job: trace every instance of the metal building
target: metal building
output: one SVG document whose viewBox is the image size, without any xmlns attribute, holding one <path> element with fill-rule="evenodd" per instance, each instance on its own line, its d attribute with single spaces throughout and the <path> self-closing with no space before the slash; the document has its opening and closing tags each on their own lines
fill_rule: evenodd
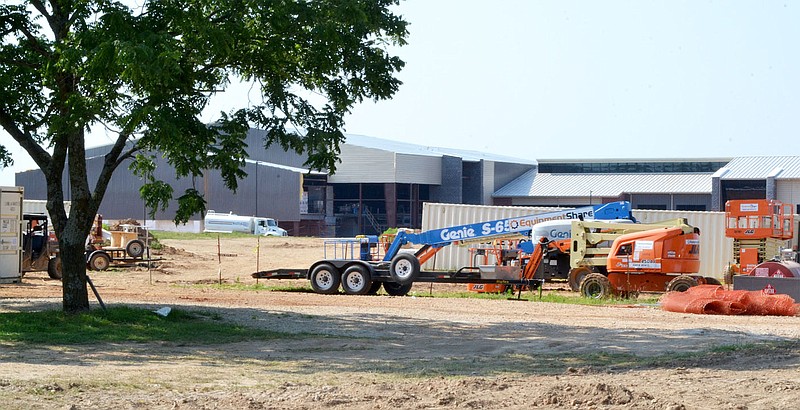
<svg viewBox="0 0 800 410">
<path fill-rule="evenodd" d="M 490 204 L 495 191 L 536 166 L 536 161 L 454 149 L 414 145 L 349 134 L 341 147 L 340 162 L 335 173 L 313 172 L 303 167 L 306 157 L 285 151 L 278 146 L 263 148 L 266 131 L 251 129 L 247 137 L 249 159 L 244 167 L 248 175 L 240 182 L 236 193 L 226 189 L 218 172 L 208 172 L 194 179 L 177 179 L 173 169 L 158 155 L 156 177 L 172 185 L 177 197 L 190 187 L 203 193 L 209 210 L 275 218 L 292 235 L 335 236 L 350 236 L 358 234 L 378 234 L 390 227 L 404 226 L 414 228 L 421 227 L 422 204 L 428 202 Z M 157 212 L 155 218 L 145 217 L 147 211 L 138 193 L 143 182 L 123 165 L 114 173 L 99 211 L 107 220 L 131 218 L 138 219 L 155 219 L 147 224 L 168 230 L 177 207 L 174 202 L 165 212 Z M 16 184 L 26 188 L 26 197 L 32 199 L 47 199 L 43 174 L 38 170 L 16 173 Z M 97 178 L 109 146 L 87 149 L 87 165 L 90 183 Z M 197 231 L 202 229 L 198 216 L 182 230 Z M 69 185 L 64 185 L 65 199 L 71 200 Z"/>
</svg>

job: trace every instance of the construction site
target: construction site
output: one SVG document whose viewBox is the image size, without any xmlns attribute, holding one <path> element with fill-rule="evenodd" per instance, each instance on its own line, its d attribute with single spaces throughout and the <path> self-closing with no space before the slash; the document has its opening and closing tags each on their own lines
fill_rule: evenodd
<svg viewBox="0 0 800 410">
<path fill-rule="evenodd" d="M 111 252 L 142 255 L 137 237 L 115 232 L 113 246 L 103 243 L 101 231 L 86 258 L 93 289 L 105 304 L 201 312 L 225 323 L 280 332 L 284 338 L 219 345 L 121 344 L 110 350 L 103 344 L 51 347 L 7 346 L 0 367 L 0 401 L 10 408 L 505 408 L 509 407 L 679 409 L 702 408 L 791 408 L 800 398 L 800 321 L 792 295 L 800 279 L 790 246 L 797 230 L 794 216 L 774 201 L 733 202 L 717 226 L 688 221 L 711 216 L 688 213 L 682 218 L 664 218 L 633 209 L 625 202 L 562 210 L 535 210 L 486 207 L 477 212 L 454 212 L 459 205 L 433 204 L 424 213 L 461 216 L 426 222 L 428 229 L 400 231 L 376 237 L 326 238 L 257 235 L 230 237 L 218 232 L 191 239 L 163 239 L 157 251 L 144 239 L 148 263 L 97 263 L 98 255 Z M 40 261 L 17 280 L 0 286 L 2 312 L 59 309 L 61 284 Z M 749 311 L 744 291 L 791 303 L 781 312 Z M 705 271 L 703 245 L 715 248 L 715 237 L 729 246 L 720 271 Z M 718 290 L 684 302 L 664 298 L 716 286 Z M 554 302 L 554 296 L 597 301 L 592 304 Z M 737 299 L 725 298 L 723 292 L 739 292 Z M 30 217 L 20 219 L 20 226 L 30 226 Z M 38 230 L 25 228 L 22 233 L 33 236 Z"/>
</svg>

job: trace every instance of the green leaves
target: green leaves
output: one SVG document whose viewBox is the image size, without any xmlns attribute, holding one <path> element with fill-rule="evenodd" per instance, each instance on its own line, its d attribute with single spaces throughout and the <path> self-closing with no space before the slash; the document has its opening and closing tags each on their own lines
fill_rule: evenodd
<svg viewBox="0 0 800 410">
<path fill-rule="evenodd" d="M 405 64 L 387 52 L 386 46 L 405 44 L 408 24 L 389 10 L 399 0 L 168 0 L 145 2 L 133 9 L 126 3 L 108 0 L 90 0 L 59 3 L 59 7 L 39 10 L 27 1 L 0 6 L 0 85 L 6 94 L 0 104 L 0 123 L 22 143 L 29 141 L 63 154 L 52 157 L 40 156 L 40 161 L 86 160 L 71 144 L 83 144 L 83 133 L 96 123 L 121 133 L 116 145 L 121 148 L 131 134 L 139 138 L 106 161 L 108 179 L 120 161 L 138 151 L 161 156 L 180 178 L 193 178 L 208 172 L 219 172 L 227 188 L 235 192 L 250 149 L 243 143 L 250 127 L 267 129 L 264 147 L 274 144 L 308 156 L 307 167 L 335 172 L 342 137 L 343 118 L 356 102 L 390 98 L 402 84 L 394 76 Z M 141 192 L 151 209 L 166 210 L 170 201 L 178 200 L 179 221 L 203 211 L 202 191 L 189 190 L 176 199 L 167 183 L 153 179 L 155 161 L 137 158 L 131 167 L 147 182 Z M 224 90 L 232 77 L 254 82 L 260 86 L 261 101 L 242 101 L 242 107 L 222 115 L 212 124 L 204 124 L 199 118 L 215 91 Z M 59 172 L 48 176 L 48 184 L 61 187 Z M 318 105 L 300 96 L 309 93 L 323 97 Z M 9 165 L 8 151 L 1 149 L 0 164 Z M 98 181 L 98 186 L 107 186 L 107 181 Z"/>
</svg>

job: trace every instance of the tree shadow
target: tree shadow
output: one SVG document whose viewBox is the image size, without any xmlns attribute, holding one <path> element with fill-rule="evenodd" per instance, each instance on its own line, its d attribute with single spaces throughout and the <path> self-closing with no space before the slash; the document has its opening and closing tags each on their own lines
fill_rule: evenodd
<svg viewBox="0 0 800 410">
<path fill-rule="evenodd" d="M 745 362 L 771 369 L 791 369 L 800 365 L 800 342 L 796 339 L 709 328 L 672 330 L 658 329 L 613 329 L 540 323 L 533 318 L 511 322 L 465 322 L 413 318 L 396 314 L 375 313 L 366 311 L 337 316 L 273 311 L 268 308 L 231 308 L 170 304 L 172 308 L 195 312 L 211 312 L 220 320 L 286 334 L 284 338 L 261 340 L 255 338 L 242 342 L 222 344 L 202 344 L 159 342 L 137 343 L 91 343 L 66 346 L 17 344 L 12 347 L 0 345 L 0 362 L 11 363 L 41 364 L 44 356 L 50 365 L 93 366 L 99 363 L 132 366 L 148 363 L 197 362 L 207 366 L 235 366 L 255 363 L 277 373 L 308 375 L 323 371 L 380 373 L 416 377 L 444 375 L 489 376 L 502 374 L 541 375 L 588 372 L 623 371 L 637 369 L 686 367 L 712 369 L 735 369 Z M 58 309 L 60 305 L 53 300 L 32 301 L 26 310 Z M 144 309 L 155 310 L 165 305 L 134 304 Z M 58 352 L 43 356 L 42 351 Z"/>
</svg>

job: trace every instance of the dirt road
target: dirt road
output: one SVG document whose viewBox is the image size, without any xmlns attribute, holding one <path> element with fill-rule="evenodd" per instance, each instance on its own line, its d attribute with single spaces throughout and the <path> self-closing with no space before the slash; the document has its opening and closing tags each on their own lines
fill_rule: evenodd
<svg viewBox="0 0 800 410">
<path fill-rule="evenodd" d="M 152 272 L 129 269 L 91 273 L 107 304 L 134 304 L 154 309 L 165 306 L 213 311 L 224 320 L 298 335 L 288 338 L 222 345 L 128 344 L 73 346 L 0 345 L 0 407 L 5 408 L 348 408 L 444 408 L 751 409 L 793 409 L 800 400 L 800 317 L 722 317 L 668 313 L 654 306 L 592 307 L 527 301 L 426 298 L 427 286 L 408 297 L 324 295 L 310 293 L 226 290 L 190 285 L 217 281 L 252 283 L 249 274 L 256 270 L 255 238 L 223 241 L 221 264 L 217 256 L 217 241 L 168 241 L 160 269 Z M 39 274 L 28 274 L 21 285 L 0 285 L 0 311 L 59 308 L 59 284 Z M 301 267 L 322 256 L 320 239 L 268 238 L 259 245 L 258 268 Z"/>
</svg>

